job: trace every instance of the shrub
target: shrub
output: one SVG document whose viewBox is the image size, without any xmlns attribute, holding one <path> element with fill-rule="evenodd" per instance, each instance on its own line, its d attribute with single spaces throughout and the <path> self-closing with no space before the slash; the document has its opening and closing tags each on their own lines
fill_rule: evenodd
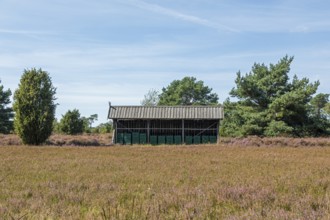
<svg viewBox="0 0 330 220">
<path fill-rule="evenodd" d="M 16 133 L 18 134 L 24 144 L 33 145 L 39 145 L 45 142 L 47 138 L 51 135 L 53 127 L 53 123 L 55 116 L 56 104 L 54 103 L 56 90 L 53 86 L 51 79 L 48 73 L 40 69 L 34 69 L 29 70 L 25 70 L 20 81 L 19 88 L 15 91 L 13 107 L 15 112 L 14 124 Z"/>
<path fill-rule="evenodd" d="M 84 129 L 84 120 L 80 116 L 79 110 L 75 109 L 71 111 L 70 110 L 64 115 L 60 121 L 59 127 L 60 131 L 66 134 L 74 135 L 76 134 L 83 133 Z"/>
</svg>

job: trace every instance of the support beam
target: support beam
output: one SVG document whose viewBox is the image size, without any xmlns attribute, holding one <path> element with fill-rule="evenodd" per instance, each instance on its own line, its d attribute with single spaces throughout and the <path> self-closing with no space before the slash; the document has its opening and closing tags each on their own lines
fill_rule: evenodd
<svg viewBox="0 0 330 220">
<path fill-rule="evenodd" d="M 150 120 L 147 120 L 147 143 L 150 143 Z"/>
<path fill-rule="evenodd" d="M 185 136 L 184 127 L 185 127 L 184 124 L 184 119 L 182 119 L 182 144 L 186 142 L 185 141 L 184 134 Z"/>
<path fill-rule="evenodd" d="M 113 137 L 113 144 L 116 144 L 117 142 L 117 132 L 118 134 L 117 125 L 117 121 L 115 118 L 113 121 L 113 130 L 114 128 Z"/>
<path fill-rule="evenodd" d="M 220 119 L 217 124 L 217 135 L 216 133 L 217 141 L 217 145 L 219 143 L 220 139 L 219 129 L 220 125 Z"/>
</svg>

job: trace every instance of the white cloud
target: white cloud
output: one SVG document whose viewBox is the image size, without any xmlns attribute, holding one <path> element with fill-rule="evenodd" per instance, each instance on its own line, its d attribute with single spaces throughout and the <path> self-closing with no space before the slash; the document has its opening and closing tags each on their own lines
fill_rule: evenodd
<svg viewBox="0 0 330 220">
<path fill-rule="evenodd" d="M 231 27 L 218 23 L 213 22 L 209 20 L 195 16 L 179 12 L 178 11 L 155 4 L 151 4 L 143 1 L 137 0 L 131 0 L 127 2 L 130 3 L 135 6 L 139 8 L 151 11 L 155 13 L 161 14 L 178 19 L 188 22 L 215 29 L 223 31 L 235 32 L 239 31 Z"/>
<path fill-rule="evenodd" d="M 329 31 L 330 26 L 330 22 L 328 21 L 316 21 L 312 22 L 308 22 L 298 25 L 291 30 L 292 32 L 296 33 L 303 32 L 301 33 L 316 32 L 325 31 Z"/>
</svg>

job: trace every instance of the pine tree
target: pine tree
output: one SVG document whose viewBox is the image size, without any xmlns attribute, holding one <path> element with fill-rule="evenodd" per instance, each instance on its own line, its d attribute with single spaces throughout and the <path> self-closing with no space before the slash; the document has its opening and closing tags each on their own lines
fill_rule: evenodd
<svg viewBox="0 0 330 220">
<path fill-rule="evenodd" d="M 11 93 L 10 89 L 9 89 L 5 91 L 3 85 L 0 84 L 0 133 L 4 133 L 6 134 L 11 132 L 13 128 L 13 123 L 12 119 L 14 115 L 13 116 L 13 111 L 11 107 L 9 107 L 7 106 L 11 103 L 10 99 Z M 1 79 L 0 82 L 1 84 Z"/>
</svg>

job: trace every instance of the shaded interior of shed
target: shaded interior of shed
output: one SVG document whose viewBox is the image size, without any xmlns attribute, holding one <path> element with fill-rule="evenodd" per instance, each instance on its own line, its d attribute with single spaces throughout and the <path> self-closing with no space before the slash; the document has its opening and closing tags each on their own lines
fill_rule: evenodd
<svg viewBox="0 0 330 220">
<path fill-rule="evenodd" d="M 219 130 L 219 120 L 185 120 L 181 119 L 175 120 L 138 120 L 118 119 L 114 120 L 115 136 L 115 143 L 122 144 L 150 144 L 154 145 L 163 144 L 192 144 L 213 143 L 217 142 Z"/>
</svg>

